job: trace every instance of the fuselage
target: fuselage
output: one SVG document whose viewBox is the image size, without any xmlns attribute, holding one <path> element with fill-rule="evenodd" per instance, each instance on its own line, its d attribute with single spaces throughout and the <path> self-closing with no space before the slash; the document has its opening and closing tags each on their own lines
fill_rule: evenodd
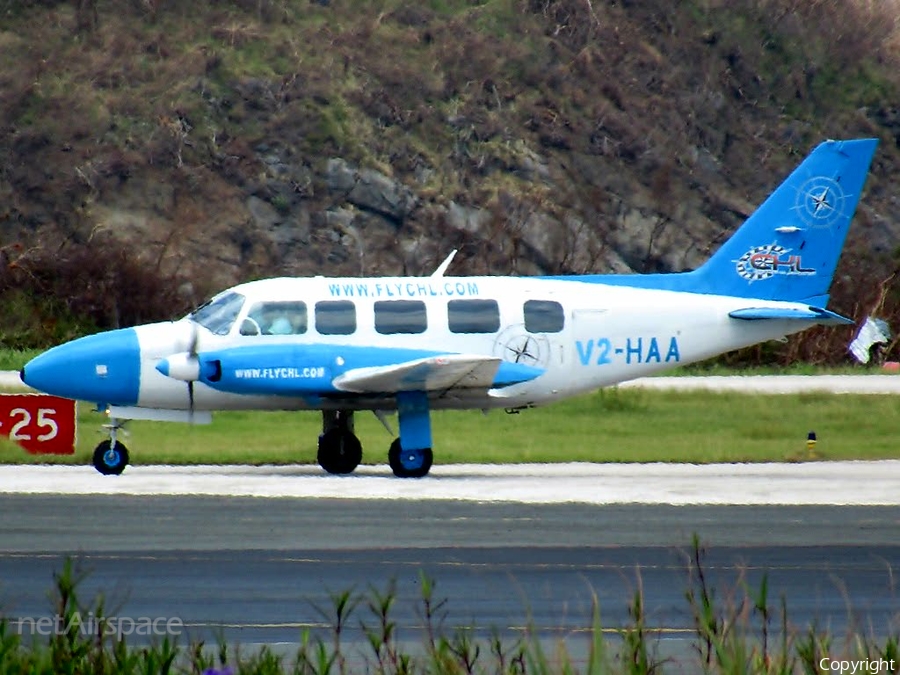
<svg viewBox="0 0 900 675">
<path fill-rule="evenodd" d="M 506 277 L 397 277 L 365 278 L 271 278 L 234 286 L 180 321 L 158 323 L 91 336 L 54 348 L 28 365 L 28 379 L 43 390 L 103 404 L 184 411 L 190 404 L 180 373 L 161 374 L 157 366 L 174 354 L 193 352 L 275 353 L 283 355 L 267 362 L 243 361 L 228 376 L 246 385 L 246 389 L 223 391 L 198 381 L 192 393 L 195 410 L 242 409 L 392 409 L 397 404 L 390 395 L 312 396 L 315 381 L 331 379 L 347 368 L 428 354 L 459 354 L 488 356 L 537 369 L 541 374 L 527 381 L 491 388 L 455 389 L 451 394 L 430 396 L 432 408 L 513 408 L 535 406 L 700 360 L 719 353 L 802 330 L 815 322 L 781 321 L 746 322 L 728 317 L 730 311 L 748 307 L 748 299 L 611 285 L 576 280 Z M 288 315 L 275 335 L 264 324 L 277 309 Z M 798 307 L 795 302 L 753 301 L 753 307 Z"/>
<path fill-rule="evenodd" d="M 397 411 L 399 434 L 388 450 L 388 462 L 397 477 L 424 477 L 433 463 L 430 410 L 443 408 L 524 409 L 705 359 L 731 350 L 796 333 L 814 325 L 853 324 L 852 320 L 826 309 L 831 280 L 877 144 L 876 139 L 821 142 L 704 264 L 690 273 L 556 277 L 445 277 L 452 253 L 430 277 L 338 278 L 277 278 L 246 283 L 224 291 L 180 321 L 139 326 L 82 338 L 54 348 L 27 363 L 21 374 L 25 383 L 45 392 L 96 403 L 115 420 L 158 419 L 198 422 L 199 413 L 231 409 L 322 409 L 317 461 L 328 473 L 350 474 L 362 459 L 362 445 L 354 433 L 353 414 L 360 410 Z M 109 440 L 96 447 L 93 462 L 102 473 L 121 473 L 129 457 L 115 437 L 115 422 Z"/>
</svg>

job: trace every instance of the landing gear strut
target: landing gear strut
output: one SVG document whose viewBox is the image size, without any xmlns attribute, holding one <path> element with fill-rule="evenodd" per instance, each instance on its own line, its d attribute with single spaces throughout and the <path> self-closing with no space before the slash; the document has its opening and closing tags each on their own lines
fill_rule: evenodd
<svg viewBox="0 0 900 675">
<path fill-rule="evenodd" d="M 333 474 L 348 474 L 353 472 L 360 463 L 362 456 L 362 445 L 354 433 L 353 412 L 344 410 L 332 411 L 325 410 L 323 414 L 323 433 L 319 436 L 317 459 L 320 466 L 327 472 Z"/>
<path fill-rule="evenodd" d="M 433 460 L 430 418 L 427 394 L 423 391 L 406 391 L 397 393 L 397 401 L 400 436 L 391 444 L 388 457 L 390 465 L 396 477 L 405 478 L 420 478 L 426 476 L 430 470 Z"/>
<path fill-rule="evenodd" d="M 94 466 L 102 475 L 118 475 L 122 473 L 129 461 L 129 454 L 126 446 L 117 440 L 118 430 L 123 429 L 124 423 L 111 418 L 110 424 L 104 426 L 109 430 L 110 438 L 101 442 L 94 450 L 92 461 Z"/>
</svg>

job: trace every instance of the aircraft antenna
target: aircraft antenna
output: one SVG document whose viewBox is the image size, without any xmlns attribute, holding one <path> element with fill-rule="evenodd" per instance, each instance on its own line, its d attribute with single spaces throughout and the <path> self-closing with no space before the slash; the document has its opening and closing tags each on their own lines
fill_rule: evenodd
<svg viewBox="0 0 900 675">
<path fill-rule="evenodd" d="M 432 278 L 439 278 L 443 277 L 445 272 L 451 263 L 457 252 L 457 249 L 453 249 L 450 253 L 446 258 L 431 275 Z"/>
</svg>

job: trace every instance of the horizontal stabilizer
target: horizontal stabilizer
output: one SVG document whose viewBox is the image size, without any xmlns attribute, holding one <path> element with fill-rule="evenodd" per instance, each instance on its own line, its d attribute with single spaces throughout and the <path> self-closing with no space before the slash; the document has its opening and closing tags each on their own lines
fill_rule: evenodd
<svg viewBox="0 0 900 675">
<path fill-rule="evenodd" d="M 731 318 L 754 321 L 763 320 L 788 320 L 811 321 L 824 325 L 852 325 L 855 321 L 825 309 L 810 306 L 806 308 L 777 308 L 771 307 L 738 309 L 728 313 Z"/>
<path fill-rule="evenodd" d="M 507 362 L 495 357 L 461 354 L 447 354 L 417 359 L 397 364 L 352 369 L 333 379 L 332 385 L 339 390 L 357 393 L 391 393 L 401 391 L 446 391 L 454 389 L 484 389 L 507 386 L 533 379 L 544 373 L 542 369 Z"/>
</svg>

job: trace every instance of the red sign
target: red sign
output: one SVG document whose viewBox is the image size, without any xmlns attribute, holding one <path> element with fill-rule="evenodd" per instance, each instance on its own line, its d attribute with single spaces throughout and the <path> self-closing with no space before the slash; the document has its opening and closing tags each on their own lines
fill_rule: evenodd
<svg viewBox="0 0 900 675">
<path fill-rule="evenodd" d="M 0 394 L 0 435 L 18 444 L 31 454 L 74 454 L 76 433 L 76 402 L 69 399 L 41 394 Z"/>
</svg>

